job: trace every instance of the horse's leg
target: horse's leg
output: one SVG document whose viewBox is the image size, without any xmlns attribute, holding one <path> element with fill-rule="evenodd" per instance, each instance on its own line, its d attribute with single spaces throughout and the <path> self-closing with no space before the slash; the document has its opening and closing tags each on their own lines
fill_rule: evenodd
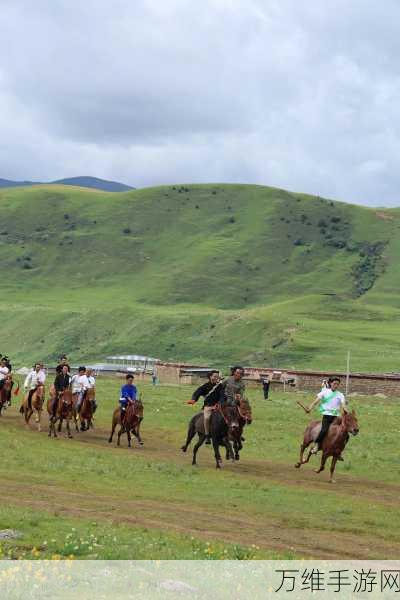
<svg viewBox="0 0 400 600">
<path fill-rule="evenodd" d="M 333 478 L 333 476 L 338 457 L 334 456 L 332 459 L 330 469 L 330 477 L 329 482 L 331 483 L 335 483 L 335 481 Z"/>
<path fill-rule="evenodd" d="M 296 468 L 300 468 L 302 464 L 304 464 L 309 461 L 311 455 L 310 452 L 306 460 L 304 460 L 304 453 L 307 447 L 309 446 L 310 442 L 308 444 L 303 441 L 303 442 L 300 447 L 300 453 L 299 460 L 295 465 Z"/>
<path fill-rule="evenodd" d="M 199 439 L 197 443 L 195 445 L 193 449 L 193 453 L 192 464 L 193 466 L 197 465 L 196 459 L 197 453 L 200 447 L 201 447 L 205 440 L 205 434 L 201 433 L 198 433 Z"/>
<path fill-rule="evenodd" d="M 141 423 L 143 419 L 144 418 L 140 418 L 137 427 L 137 436 L 136 436 L 140 445 L 144 445 L 144 443 L 141 437 L 140 432 Z"/>
<path fill-rule="evenodd" d="M 121 425 L 120 429 L 118 433 L 117 446 L 120 446 L 120 439 L 123 432 L 125 432 L 125 430 L 122 424 Z"/>
<path fill-rule="evenodd" d="M 131 448 L 131 435 L 129 427 L 128 427 L 127 431 L 126 429 L 128 443 L 128 447 Z"/>
<path fill-rule="evenodd" d="M 29 430 L 29 422 L 32 416 L 34 410 L 27 408 L 25 412 L 25 418 L 26 426 Z"/>
<path fill-rule="evenodd" d="M 112 428 L 109 439 L 108 438 L 108 443 L 111 443 L 113 438 L 114 433 L 116 428 L 117 423 L 113 421 L 112 424 Z"/>
<path fill-rule="evenodd" d="M 196 430 L 194 425 L 192 424 L 190 424 L 188 429 L 187 436 L 185 444 L 181 447 L 182 452 L 186 452 L 188 447 L 190 444 L 196 433 Z"/>
<path fill-rule="evenodd" d="M 321 459 L 321 463 L 319 468 L 314 470 L 317 473 L 319 473 L 323 471 L 324 470 L 326 461 L 328 457 L 325 453 L 323 453 Z"/>
<path fill-rule="evenodd" d="M 68 415 L 66 419 L 66 426 L 68 438 L 72 439 L 71 438 L 73 437 L 70 430 L 70 416 Z"/>
<path fill-rule="evenodd" d="M 36 418 L 35 418 L 37 425 L 38 431 L 41 432 L 41 410 L 37 410 L 36 413 Z"/>
<path fill-rule="evenodd" d="M 216 463 L 216 468 L 219 469 L 221 468 L 222 461 L 219 450 L 219 445 L 218 440 L 214 437 L 213 436 L 212 441 L 214 452 Z"/>
</svg>

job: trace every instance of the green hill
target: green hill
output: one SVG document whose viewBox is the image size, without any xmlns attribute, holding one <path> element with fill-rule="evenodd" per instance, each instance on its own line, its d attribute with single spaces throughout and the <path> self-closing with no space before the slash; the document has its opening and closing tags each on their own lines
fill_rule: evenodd
<svg viewBox="0 0 400 600">
<path fill-rule="evenodd" d="M 397 234 L 400 223 L 399 210 L 369 209 L 268 187 L 218 184 L 165 186 L 114 194 L 64 186 L 40 186 L 0 190 L 1 310 L 1 349 L 22 361 L 39 357 L 51 361 L 61 352 L 70 352 L 74 361 L 102 358 L 105 354 L 136 352 L 168 359 L 214 363 L 222 366 L 238 361 L 248 364 L 337 369 L 344 368 L 347 348 L 353 352 L 355 370 L 396 370 L 400 354 L 397 344 L 397 324 L 400 317 L 400 241 Z"/>
</svg>

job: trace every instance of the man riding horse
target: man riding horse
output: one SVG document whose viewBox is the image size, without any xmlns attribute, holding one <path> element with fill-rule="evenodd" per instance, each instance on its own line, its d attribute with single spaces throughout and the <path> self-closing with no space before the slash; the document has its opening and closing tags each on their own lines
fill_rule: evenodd
<svg viewBox="0 0 400 600">
<path fill-rule="evenodd" d="M 127 407 L 130 402 L 136 401 L 137 397 L 137 387 L 133 384 L 134 378 L 133 374 L 128 373 L 126 376 L 126 384 L 121 387 L 119 403 L 120 403 L 121 424 L 123 424 L 125 417 Z"/>
<path fill-rule="evenodd" d="M 39 387 L 44 385 L 46 379 L 46 375 L 43 369 L 43 363 L 38 362 L 27 376 L 24 383 L 24 390 L 28 392 L 28 396 L 27 401 L 29 410 L 33 409 L 32 408 L 32 397 L 35 392 Z"/>
<path fill-rule="evenodd" d="M 204 398 L 203 410 L 204 428 L 206 439 L 205 444 L 211 444 L 210 427 L 210 422 L 211 416 L 216 406 L 220 401 L 220 395 L 221 393 L 220 388 L 221 384 L 219 371 L 213 370 L 208 373 L 208 381 L 196 389 L 193 394 L 191 400 L 188 401 L 188 404 L 193 405 L 198 401 L 200 397 Z"/>
<path fill-rule="evenodd" d="M 58 401 L 60 396 L 64 391 L 70 388 L 71 382 L 71 377 L 69 373 L 69 368 L 67 364 L 63 364 L 61 372 L 57 372 L 54 382 L 55 395 L 52 401 L 51 408 L 51 415 L 54 419 L 56 416 Z"/>
</svg>

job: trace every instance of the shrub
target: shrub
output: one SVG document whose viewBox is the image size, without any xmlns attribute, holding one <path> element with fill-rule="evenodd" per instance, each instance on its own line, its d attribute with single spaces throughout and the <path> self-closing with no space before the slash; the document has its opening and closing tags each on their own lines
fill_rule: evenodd
<svg viewBox="0 0 400 600">
<path fill-rule="evenodd" d="M 301 239 L 296 239 L 293 243 L 293 245 L 297 246 L 301 246 L 305 244 L 304 243 Z"/>
<path fill-rule="evenodd" d="M 126 234 L 131 234 L 132 232 L 132 230 L 128 227 L 127 227 L 123 229 L 123 233 Z"/>
</svg>

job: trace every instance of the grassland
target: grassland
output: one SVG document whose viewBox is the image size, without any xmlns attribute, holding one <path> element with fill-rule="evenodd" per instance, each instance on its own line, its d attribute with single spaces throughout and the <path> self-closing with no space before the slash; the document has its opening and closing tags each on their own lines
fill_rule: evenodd
<svg viewBox="0 0 400 600">
<path fill-rule="evenodd" d="M 210 448 L 201 448 L 198 468 L 192 468 L 190 453 L 184 456 L 179 449 L 184 439 L 187 422 L 195 410 L 184 403 L 191 392 L 190 387 L 141 385 L 145 406 L 143 429 L 144 447 L 129 450 L 124 439 L 121 449 L 107 443 L 111 413 L 118 397 L 118 379 L 98 379 L 99 408 L 94 431 L 75 435 L 73 440 L 48 438 L 46 432 L 26 431 L 14 406 L 0 419 L 0 473 L 2 501 L 0 528 L 15 528 L 24 534 L 23 538 L 2 543 L 2 554 L 25 557 L 75 556 L 81 558 L 320 558 L 397 558 L 400 547 L 398 427 L 400 408 L 397 401 L 361 398 L 351 400 L 359 415 L 360 435 L 351 440 L 345 452 L 345 462 L 338 465 L 336 485 L 329 485 L 327 472 L 317 476 L 310 465 L 300 470 L 294 469 L 299 443 L 307 418 L 296 405 L 296 399 L 306 399 L 299 393 L 275 394 L 270 402 L 262 400 L 260 389 L 251 389 L 249 393 L 254 409 L 254 422 L 246 432 L 245 448 L 239 463 L 227 464 L 221 472 L 216 471 Z"/>
<path fill-rule="evenodd" d="M 398 343 L 400 263 L 399 210 L 373 210 L 267 187 L 234 185 L 178 185 L 111 194 L 59 185 L 0 190 L 0 245 L 2 272 L 0 307 L 2 342 L 0 350 L 9 354 L 20 364 L 39 357 L 52 363 L 60 352 L 68 352 L 74 361 L 98 359 L 109 353 L 137 352 L 165 359 L 211 363 L 224 367 L 231 362 L 304 368 L 344 369 L 347 350 L 353 350 L 353 370 L 386 371 L 397 370 L 400 357 Z"/>
</svg>

